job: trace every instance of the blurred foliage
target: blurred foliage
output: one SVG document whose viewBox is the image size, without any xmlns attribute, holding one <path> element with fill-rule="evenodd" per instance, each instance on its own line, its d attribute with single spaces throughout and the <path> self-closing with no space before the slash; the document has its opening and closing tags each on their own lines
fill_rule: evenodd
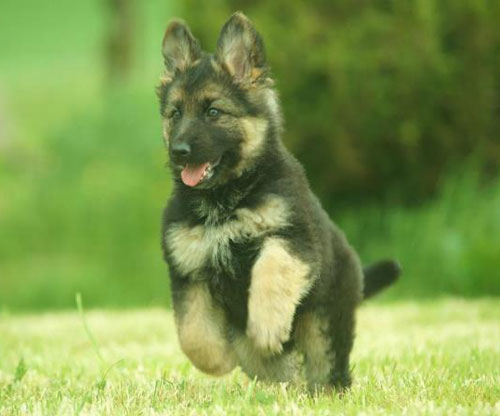
<svg viewBox="0 0 500 416">
<path fill-rule="evenodd" d="M 134 3 L 134 62 L 128 85 L 118 83 L 108 84 L 106 66 L 107 4 L 100 0 L 76 3 L 59 0 L 46 4 L 33 0 L 24 0 L 23 6 L 13 0 L 2 2 L 0 17 L 0 44 L 5 47 L 0 65 L 0 308 L 21 309 L 75 307 L 75 292 L 81 292 L 85 305 L 131 306 L 168 303 L 168 279 L 160 248 L 160 224 L 161 212 L 170 188 L 155 89 L 162 67 L 159 46 L 166 22 L 171 16 L 171 7 L 162 0 Z M 14 37 L 18 40 L 16 46 L 8 42 Z M 36 33 L 37 47 L 31 44 Z"/>
<path fill-rule="evenodd" d="M 136 305 L 165 303 L 168 296 L 168 280 L 160 249 L 160 221 L 162 206 L 169 192 L 169 181 L 164 168 L 164 155 L 159 132 L 159 118 L 154 95 L 133 91 L 123 91 L 108 94 L 99 105 L 74 116 L 65 124 L 44 137 L 44 153 L 34 166 L 28 166 L 30 155 L 10 152 L 9 157 L 1 158 L 0 186 L 6 198 L 1 201 L 0 225 L 2 232 L 0 243 L 0 303 L 16 307 L 67 307 L 73 305 L 75 292 L 81 292 L 87 305 Z"/>
<path fill-rule="evenodd" d="M 233 10 L 241 9 L 254 19 L 265 38 L 288 120 L 285 142 L 304 163 L 314 187 L 365 262 L 388 256 L 398 257 L 406 272 L 400 282 L 383 296 L 387 298 L 457 294 L 469 296 L 500 294 L 497 262 L 500 257 L 500 179 L 485 183 L 478 172 L 499 160 L 498 122 L 499 66 L 497 3 L 463 1 L 445 5 L 424 0 L 403 3 L 350 1 L 297 3 L 271 2 L 181 2 L 175 12 L 173 3 L 162 0 L 134 1 L 132 68 L 126 83 L 108 84 L 105 60 L 108 11 L 104 0 L 83 2 L 22 0 L 3 0 L 0 9 L 0 245 L 0 309 L 74 307 L 75 292 L 81 292 L 85 306 L 132 306 L 168 303 L 168 280 L 160 249 L 160 217 L 170 186 L 154 88 L 162 69 L 160 45 L 167 20 L 175 14 L 184 17 L 203 40 L 204 48 L 213 50 L 218 31 Z M 476 153 L 473 165 L 459 163 L 470 153 Z M 392 203 L 394 199 L 421 203 L 408 207 Z M 350 209 L 336 210 L 347 200 Z M 433 192 L 434 198 L 421 200 Z"/>
<path fill-rule="evenodd" d="M 500 179 L 495 179 L 486 186 L 481 181 L 477 162 L 468 162 L 460 173 L 448 174 L 438 186 L 437 194 L 432 202 L 422 204 L 417 208 L 407 208 L 377 204 L 368 204 L 346 211 L 338 218 L 338 222 L 360 254 L 365 263 L 390 256 L 399 260 L 403 269 L 403 275 L 400 281 L 383 295 L 393 298 L 406 298 L 444 295 L 491 296 L 500 296 L 500 280 L 498 272 L 498 260 L 500 256 Z"/>
<path fill-rule="evenodd" d="M 183 1 L 183 14 L 205 49 L 213 50 L 220 27 L 232 12 L 242 10 L 252 19 L 263 36 L 282 100 L 287 127 L 285 141 L 304 164 L 315 189 L 329 209 L 345 201 L 392 200 L 415 203 L 435 193 L 440 176 L 452 165 L 463 161 L 471 154 L 479 155 L 487 171 L 495 168 L 500 158 L 500 25 L 500 2 L 493 0 L 472 0 L 440 2 L 435 0 L 398 1 L 394 0 L 356 1 L 349 0 L 277 1 L 218 0 L 213 2 Z"/>
</svg>

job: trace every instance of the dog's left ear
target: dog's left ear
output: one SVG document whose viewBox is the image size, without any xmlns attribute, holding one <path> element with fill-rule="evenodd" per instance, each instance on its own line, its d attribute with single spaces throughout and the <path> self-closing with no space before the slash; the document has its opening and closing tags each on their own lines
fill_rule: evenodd
<svg viewBox="0 0 500 416">
<path fill-rule="evenodd" d="M 250 20 L 242 12 L 235 12 L 222 28 L 217 44 L 216 55 L 216 59 L 229 74 L 233 77 L 235 81 L 246 83 L 255 81 L 263 75 L 267 70 L 264 44 L 261 37 Z"/>
</svg>

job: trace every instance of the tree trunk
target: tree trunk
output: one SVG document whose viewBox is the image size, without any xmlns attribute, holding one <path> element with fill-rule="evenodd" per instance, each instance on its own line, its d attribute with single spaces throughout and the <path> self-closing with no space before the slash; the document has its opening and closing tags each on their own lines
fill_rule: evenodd
<svg viewBox="0 0 500 416">
<path fill-rule="evenodd" d="M 107 37 L 105 41 L 106 49 L 105 54 L 107 83 L 112 85 L 123 83 L 127 81 L 131 73 L 133 59 L 133 35 L 134 29 L 133 0 L 105 0 L 108 14 L 108 24 Z"/>
</svg>

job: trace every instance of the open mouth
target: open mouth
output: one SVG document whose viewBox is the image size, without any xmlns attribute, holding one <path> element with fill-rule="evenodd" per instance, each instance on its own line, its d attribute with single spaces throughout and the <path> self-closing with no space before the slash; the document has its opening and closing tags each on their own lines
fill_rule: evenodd
<svg viewBox="0 0 500 416">
<path fill-rule="evenodd" d="M 181 178 L 184 184 L 191 187 L 195 187 L 201 183 L 209 180 L 213 176 L 215 169 L 220 162 L 221 158 L 218 159 L 218 160 L 212 163 L 208 162 L 200 164 L 186 164 L 181 173 Z"/>
</svg>

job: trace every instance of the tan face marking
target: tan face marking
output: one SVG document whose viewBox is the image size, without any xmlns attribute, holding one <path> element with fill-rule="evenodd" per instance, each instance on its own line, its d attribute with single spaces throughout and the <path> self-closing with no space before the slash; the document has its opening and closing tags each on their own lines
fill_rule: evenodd
<svg viewBox="0 0 500 416">
<path fill-rule="evenodd" d="M 283 240 L 276 238 L 269 238 L 265 243 L 252 270 L 248 309 L 247 335 L 258 349 L 264 354 L 274 354 L 282 352 L 282 344 L 289 340 L 294 315 L 297 306 L 310 287 L 311 281 L 308 277 L 310 268 L 307 264 L 291 254 Z"/>
<path fill-rule="evenodd" d="M 235 172 L 237 176 L 241 176 L 249 166 L 251 166 L 254 160 L 260 153 L 263 149 L 263 145 L 268 126 L 268 121 L 262 118 L 250 117 L 245 117 L 238 120 L 243 131 L 244 137 L 241 148 L 241 160 L 235 168 Z"/>
<path fill-rule="evenodd" d="M 278 119 L 281 117 L 280 113 L 278 96 L 274 90 L 270 88 L 266 88 L 264 91 L 264 98 L 265 102 L 271 113 L 271 114 L 274 119 Z M 277 123 L 275 124 L 281 124 L 281 122 Z"/>
<path fill-rule="evenodd" d="M 170 128 L 170 124 L 168 120 L 167 119 L 163 119 L 162 124 L 162 130 L 164 142 L 168 148 L 170 132 L 169 134 Z"/>
<path fill-rule="evenodd" d="M 223 311 L 215 305 L 207 287 L 205 283 L 197 282 L 190 287 L 181 305 L 176 305 L 176 322 L 179 340 L 182 350 L 197 368 L 206 373 L 213 375 L 220 376 L 229 372 L 236 366 L 236 358 L 230 345 L 227 340 L 226 329 L 226 323 Z"/>
<path fill-rule="evenodd" d="M 160 84 L 161 86 L 165 86 L 166 85 L 172 81 L 172 77 L 166 73 L 160 77 Z"/>
<path fill-rule="evenodd" d="M 270 195 L 254 209 L 242 208 L 235 210 L 235 218 L 220 225 L 205 226 L 201 225 L 190 227 L 184 224 L 178 224 L 170 226 L 165 236 L 167 245 L 171 253 L 175 265 L 182 274 L 189 275 L 201 268 L 209 258 L 230 262 L 231 256 L 229 244 L 233 241 L 250 238 L 257 238 L 287 225 L 289 212 L 286 202 L 277 196 Z"/>
<path fill-rule="evenodd" d="M 198 99 L 211 98 L 224 97 L 225 95 L 223 86 L 214 82 L 209 81 L 209 82 L 204 85 L 199 91 L 195 93 L 197 97 L 201 97 Z"/>
<path fill-rule="evenodd" d="M 171 102 L 182 101 L 185 97 L 185 93 L 183 89 L 179 84 L 178 82 L 170 89 L 168 97 L 170 99 L 167 101 Z"/>
</svg>

